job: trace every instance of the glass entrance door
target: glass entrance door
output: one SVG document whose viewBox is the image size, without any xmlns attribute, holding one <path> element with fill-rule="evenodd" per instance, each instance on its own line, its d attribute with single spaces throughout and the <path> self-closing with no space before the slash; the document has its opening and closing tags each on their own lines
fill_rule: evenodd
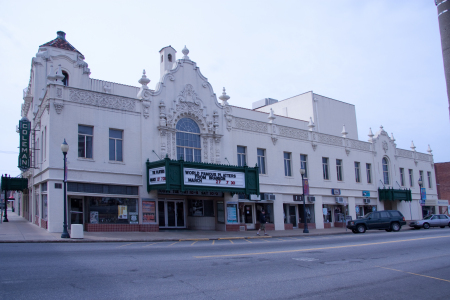
<svg viewBox="0 0 450 300">
<path fill-rule="evenodd" d="M 185 215 L 184 200 L 167 200 L 165 201 L 158 201 L 158 205 L 159 225 L 160 227 L 173 228 L 185 228 Z"/>
<path fill-rule="evenodd" d="M 71 198 L 70 201 L 70 218 L 71 224 L 83 224 L 83 199 L 75 198 Z"/>
</svg>

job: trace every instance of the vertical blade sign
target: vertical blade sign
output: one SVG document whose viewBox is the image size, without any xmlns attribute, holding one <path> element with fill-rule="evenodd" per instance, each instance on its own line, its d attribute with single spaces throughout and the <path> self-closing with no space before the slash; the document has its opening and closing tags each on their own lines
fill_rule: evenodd
<svg viewBox="0 0 450 300">
<path fill-rule="evenodd" d="M 18 168 L 24 171 L 28 170 L 30 167 L 30 146 L 29 148 L 30 131 L 31 123 L 29 122 L 27 118 L 22 118 L 19 122 L 20 144 L 19 149 Z"/>
</svg>

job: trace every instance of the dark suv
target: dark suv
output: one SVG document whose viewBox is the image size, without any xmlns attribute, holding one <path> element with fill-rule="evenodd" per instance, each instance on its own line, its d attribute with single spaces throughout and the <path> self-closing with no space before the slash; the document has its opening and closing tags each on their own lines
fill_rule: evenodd
<svg viewBox="0 0 450 300">
<path fill-rule="evenodd" d="M 377 211 L 366 214 L 363 218 L 347 222 L 347 228 L 351 229 L 353 233 L 363 233 L 367 230 L 372 229 L 376 229 L 380 230 L 384 229 L 389 232 L 392 231 L 399 231 L 403 225 L 407 225 L 404 217 L 399 211 L 393 210 L 387 210 L 383 211 Z"/>
</svg>

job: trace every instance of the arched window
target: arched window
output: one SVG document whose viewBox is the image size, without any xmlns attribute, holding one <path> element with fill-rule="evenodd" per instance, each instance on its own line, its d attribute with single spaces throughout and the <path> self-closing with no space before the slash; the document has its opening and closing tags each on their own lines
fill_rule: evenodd
<svg viewBox="0 0 450 300">
<path fill-rule="evenodd" d="M 170 54 L 168 54 L 168 61 L 171 62 L 172 62 L 172 55 Z"/>
<path fill-rule="evenodd" d="M 390 185 L 389 184 L 389 166 L 387 158 L 384 157 L 382 160 L 383 170 L 383 176 L 384 184 Z"/>
<path fill-rule="evenodd" d="M 196 122 L 188 118 L 184 118 L 179 120 L 176 126 L 177 132 L 176 131 L 177 154 L 177 159 L 181 158 L 187 161 L 201 162 L 201 149 L 200 134 L 200 130 Z"/>
<path fill-rule="evenodd" d="M 68 86 L 69 82 L 69 76 L 67 72 L 66 71 L 62 71 L 62 75 L 64 75 L 64 79 L 61 81 L 63 82 L 64 86 Z"/>
</svg>

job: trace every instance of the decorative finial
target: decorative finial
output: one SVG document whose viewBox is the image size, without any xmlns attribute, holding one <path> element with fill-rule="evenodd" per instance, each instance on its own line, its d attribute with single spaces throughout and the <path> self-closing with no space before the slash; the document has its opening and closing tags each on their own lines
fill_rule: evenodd
<svg viewBox="0 0 450 300">
<path fill-rule="evenodd" d="M 372 128 L 369 128 L 369 132 L 368 137 L 369 135 L 369 141 L 368 139 L 369 142 L 373 142 L 373 139 L 374 135 L 371 129 Z"/>
<path fill-rule="evenodd" d="M 227 102 L 230 98 L 231 97 L 226 94 L 226 90 L 224 86 L 223 88 L 223 92 L 221 96 L 219 96 L 219 99 L 223 101 L 222 104 L 223 105 L 228 105 L 228 102 Z"/>
<path fill-rule="evenodd" d="M 268 115 L 269 123 L 273 123 L 273 121 L 276 117 L 274 115 L 273 110 L 274 109 L 270 108 L 269 117 Z"/>
<path fill-rule="evenodd" d="M 391 139 L 394 143 L 395 141 L 395 139 L 392 132 L 391 135 Z"/>
<path fill-rule="evenodd" d="M 183 55 L 184 53 L 183 59 L 189 60 L 188 53 L 189 55 L 189 51 L 186 46 L 186 44 L 182 50 Z"/>
<path fill-rule="evenodd" d="M 411 151 L 415 151 L 416 148 L 413 142 L 412 140 L 410 148 L 413 150 Z"/>
<path fill-rule="evenodd" d="M 429 144 L 428 147 L 427 151 L 431 156 L 432 154 L 432 150 Z"/>
<path fill-rule="evenodd" d="M 309 131 L 313 131 L 315 126 L 314 122 L 312 121 L 312 117 L 310 117 L 310 120 L 308 125 L 309 129 Z"/>
<path fill-rule="evenodd" d="M 138 82 L 141 84 L 143 89 L 148 89 L 147 84 L 150 83 L 151 80 L 147 78 L 146 73 L 144 68 L 143 73 L 143 74 L 141 78 Z"/>
<path fill-rule="evenodd" d="M 343 128 L 341 133 L 344 138 L 346 138 L 348 133 L 346 130 L 345 125 L 344 123 Z"/>
</svg>

